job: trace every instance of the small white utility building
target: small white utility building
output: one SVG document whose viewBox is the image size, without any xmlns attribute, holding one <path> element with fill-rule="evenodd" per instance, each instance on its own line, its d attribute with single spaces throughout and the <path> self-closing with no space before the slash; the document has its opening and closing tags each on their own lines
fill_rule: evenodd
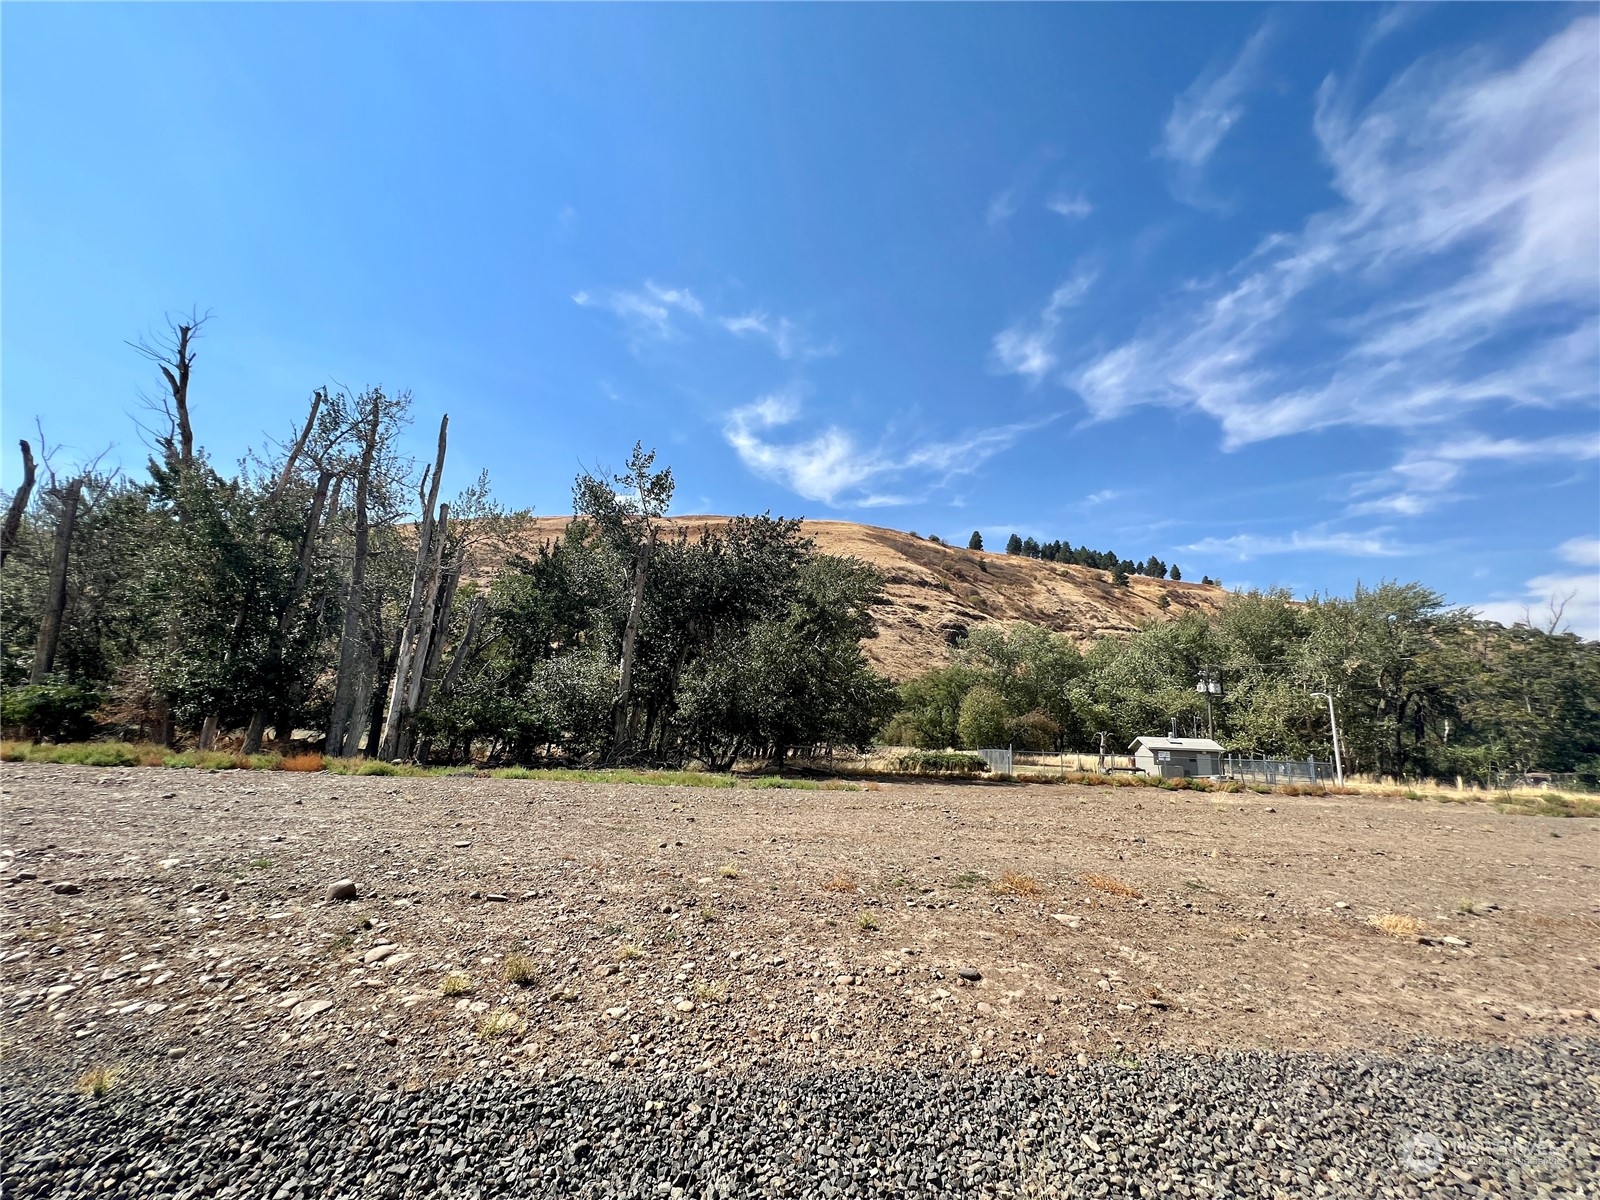
<svg viewBox="0 0 1600 1200">
<path fill-rule="evenodd" d="M 1135 770 L 1148 775 L 1166 778 L 1213 776 L 1221 773 L 1222 745 L 1208 738 L 1181 738 L 1166 736 L 1142 736 L 1131 744 Z"/>
</svg>

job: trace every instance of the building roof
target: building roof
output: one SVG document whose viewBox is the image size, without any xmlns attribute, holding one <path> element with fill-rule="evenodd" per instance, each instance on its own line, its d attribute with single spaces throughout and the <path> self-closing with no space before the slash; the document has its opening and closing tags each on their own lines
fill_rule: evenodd
<svg viewBox="0 0 1600 1200">
<path fill-rule="evenodd" d="M 1213 740 L 1204 738 L 1175 738 L 1163 736 L 1141 736 L 1133 742 L 1129 749 L 1144 748 L 1154 750 L 1180 750 L 1213 753 L 1223 752 L 1223 747 Z"/>
</svg>

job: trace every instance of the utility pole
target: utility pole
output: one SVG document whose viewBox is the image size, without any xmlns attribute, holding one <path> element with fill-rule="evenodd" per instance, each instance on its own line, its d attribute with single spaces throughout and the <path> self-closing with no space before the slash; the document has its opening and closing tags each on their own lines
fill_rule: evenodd
<svg viewBox="0 0 1600 1200">
<path fill-rule="evenodd" d="M 1338 730 L 1332 693 L 1310 693 L 1313 697 L 1326 699 L 1332 732 L 1334 761 L 1337 785 L 1343 786 L 1342 762 Z"/>
</svg>

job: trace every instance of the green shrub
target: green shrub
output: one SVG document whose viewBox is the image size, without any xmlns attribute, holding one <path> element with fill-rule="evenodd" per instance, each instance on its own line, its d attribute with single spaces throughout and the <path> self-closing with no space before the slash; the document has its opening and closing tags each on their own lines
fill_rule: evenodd
<svg viewBox="0 0 1600 1200">
<path fill-rule="evenodd" d="M 988 764 L 979 755 L 948 751 L 915 751 L 900 756 L 894 760 L 895 769 L 900 773 L 917 775 L 936 774 L 948 774 L 966 776 L 982 774 L 988 771 Z"/>
<path fill-rule="evenodd" d="M 0 724 L 10 727 L 22 727 L 40 741 L 62 742 L 83 740 L 94 732 L 96 725 L 93 714 L 101 699 L 93 689 L 70 683 L 26 684 L 7 688 L 0 695 Z"/>
</svg>

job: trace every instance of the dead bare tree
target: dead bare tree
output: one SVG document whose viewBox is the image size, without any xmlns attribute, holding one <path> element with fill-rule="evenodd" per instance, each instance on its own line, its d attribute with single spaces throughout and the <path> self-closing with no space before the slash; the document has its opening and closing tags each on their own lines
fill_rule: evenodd
<svg viewBox="0 0 1600 1200">
<path fill-rule="evenodd" d="M 379 758 L 393 758 L 401 753 L 410 718 L 421 695 L 423 672 L 428 661 L 438 591 L 442 575 L 442 558 L 448 525 L 448 505 L 438 506 L 438 496 L 447 448 L 448 414 L 441 419 L 436 459 L 430 474 L 426 470 L 419 494 L 421 513 L 418 529 L 418 541 L 412 585 L 400 631 L 394 671 L 378 752 Z"/>
<path fill-rule="evenodd" d="M 36 464 L 28 440 L 19 440 L 23 463 L 23 477 L 9 504 L 3 526 L 0 530 L 0 566 L 3 566 L 14 545 L 36 481 Z"/>
<path fill-rule="evenodd" d="M 188 316 L 174 321 L 169 318 L 167 333 L 157 338 L 127 343 L 144 357 L 156 364 L 167 386 L 166 391 L 154 400 L 146 399 L 147 406 L 160 415 L 165 423 L 165 429 L 147 430 L 153 437 L 169 468 L 188 468 L 194 461 L 194 437 L 189 404 L 190 379 L 195 356 L 193 345 L 211 314 L 198 314 L 192 311 Z"/>
<path fill-rule="evenodd" d="M 53 670 L 66 606 L 68 569 L 71 544 L 85 483 L 85 476 L 77 475 L 64 485 L 51 484 L 47 492 L 57 507 L 45 602 L 35 646 L 35 656 L 29 683 L 42 684 Z"/>
<path fill-rule="evenodd" d="M 363 627 L 364 586 L 370 543 L 369 512 L 374 462 L 379 449 L 386 396 L 376 387 L 360 398 L 366 408 L 356 480 L 353 547 L 350 580 L 346 590 L 334 700 L 325 747 L 329 754 L 351 756 L 358 750 L 361 730 L 356 714 L 366 688 L 370 686 L 371 671 Z"/>
</svg>

